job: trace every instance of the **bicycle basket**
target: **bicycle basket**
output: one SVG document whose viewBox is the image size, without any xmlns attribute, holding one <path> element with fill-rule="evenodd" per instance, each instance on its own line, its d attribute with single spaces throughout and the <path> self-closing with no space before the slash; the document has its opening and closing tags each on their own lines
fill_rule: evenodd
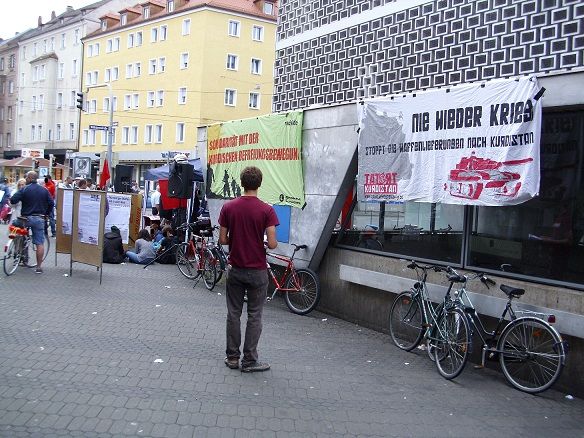
<svg viewBox="0 0 584 438">
<path fill-rule="evenodd" d="M 25 236 L 28 234 L 28 230 L 25 228 L 23 228 L 10 224 L 8 228 L 9 238 L 13 239 L 18 236 Z"/>
</svg>

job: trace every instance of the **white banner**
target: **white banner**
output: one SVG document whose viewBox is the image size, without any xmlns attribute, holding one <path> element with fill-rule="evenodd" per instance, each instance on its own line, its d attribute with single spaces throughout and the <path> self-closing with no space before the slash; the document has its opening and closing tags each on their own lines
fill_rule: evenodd
<svg viewBox="0 0 584 438">
<path fill-rule="evenodd" d="M 358 154 L 358 200 L 406 201 L 411 200 L 436 203 L 496 206 L 520 204 L 537 195 L 539 190 L 540 170 L 541 101 L 534 99 L 540 88 L 535 77 L 515 80 L 498 80 L 475 85 L 464 85 L 406 95 L 367 100 L 360 106 L 360 124 Z"/>
</svg>

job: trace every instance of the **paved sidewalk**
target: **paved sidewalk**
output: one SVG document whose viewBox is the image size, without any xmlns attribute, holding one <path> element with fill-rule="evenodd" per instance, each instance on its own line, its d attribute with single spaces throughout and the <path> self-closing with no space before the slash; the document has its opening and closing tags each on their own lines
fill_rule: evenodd
<svg viewBox="0 0 584 438">
<path fill-rule="evenodd" d="M 212 293 L 181 276 L 175 266 L 154 265 L 145 270 L 135 265 L 104 265 L 102 286 L 95 268 L 75 263 L 72 277 L 68 277 L 69 257 L 60 255 L 58 268 L 51 254 L 42 275 L 35 275 L 33 269 L 19 269 L 11 278 L 0 274 L 0 437 L 98 436 L 211 437 L 455 436 L 464 437 L 525 436 L 568 437 L 583 436 L 584 401 L 552 390 L 535 397 L 510 388 L 501 374 L 488 370 L 478 371 L 469 366 L 454 383 L 441 378 L 423 351 L 405 353 L 392 346 L 388 336 L 316 312 L 304 317 L 291 314 L 280 299 L 266 305 L 259 357 L 272 363 L 271 371 L 249 375 L 224 367 L 225 297 L 222 283 Z M 0 235 L 5 236 L 5 227 L 0 227 Z"/>
</svg>

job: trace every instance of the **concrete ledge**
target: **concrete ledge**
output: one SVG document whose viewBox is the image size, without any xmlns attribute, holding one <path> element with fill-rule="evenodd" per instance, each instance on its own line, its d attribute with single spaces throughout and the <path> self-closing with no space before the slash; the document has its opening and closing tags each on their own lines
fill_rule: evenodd
<svg viewBox="0 0 584 438">
<path fill-rule="evenodd" d="M 414 280 L 407 278 L 341 264 L 339 266 L 341 280 L 389 292 L 396 293 L 411 289 Z M 559 310 L 525 304 L 515 300 L 515 309 L 521 309 L 544 313 L 551 313 L 555 315 L 557 322 L 553 325 L 560 333 L 584 339 L 584 316 Z M 467 288 L 468 296 L 479 313 L 492 317 L 499 318 L 505 307 L 507 300 L 503 298 L 494 297 L 474 292 Z M 430 297 L 435 302 L 441 301 L 447 291 L 447 287 L 430 283 L 426 283 Z"/>
</svg>

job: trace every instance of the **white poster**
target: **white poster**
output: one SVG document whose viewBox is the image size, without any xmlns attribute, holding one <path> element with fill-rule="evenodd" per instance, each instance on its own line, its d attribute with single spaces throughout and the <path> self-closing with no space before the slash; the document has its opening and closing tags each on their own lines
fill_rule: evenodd
<svg viewBox="0 0 584 438">
<path fill-rule="evenodd" d="M 72 235 L 72 221 L 73 199 L 73 190 L 63 190 L 62 221 L 62 225 L 61 230 L 62 234 L 68 235 Z"/>
<path fill-rule="evenodd" d="M 540 88 L 535 77 L 526 77 L 516 80 L 498 80 L 474 85 L 464 85 L 406 95 L 367 100 L 360 106 L 360 124 L 358 154 L 358 200 L 413 201 L 438 203 L 493 206 L 518 204 L 527 201 L 538 194 L 540 177 L 541 102 L 538 95 Z"/>
<path fill-rule="evenodd" d="M 83 243 L 94 245 L 98 245 L 99 237 L 100 205 L 100 195 L 88 193 L 81 193 L 79 198 L 78 219 L 78 240 Z"/>
<path fill-rule="evenodd" d="M 107 193 L 106 203 L 106 210 L 105 233 L 109 232 L 114 225 L 118 227 L 121 233 L 122 241 L 124 244 L 128 244 L 129 240 L 129 225 L 131 210 L 131 195 Z"/>
</svg>

